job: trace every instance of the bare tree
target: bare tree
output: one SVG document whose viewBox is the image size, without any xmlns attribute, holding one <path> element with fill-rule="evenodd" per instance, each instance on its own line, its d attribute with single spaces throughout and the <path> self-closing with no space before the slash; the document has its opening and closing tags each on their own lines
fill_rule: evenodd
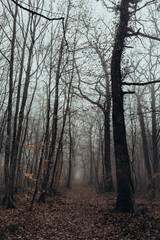
<svg viewBox="0 0 160 240">
<path fill-rule="evenodd" d="M 117 29 L 116 28 L 115 40 L 112 54 L 111 71 L 112 90 L 113 108 L 113 126 L 114 142 L 116 165 L 117 187 L 117 195 L 116 210 L 119 211 L 126 212 L 124 211 L 130 212 L 134 212 L 135 209 L 134 204 L 133 189 L 133 185 L 131 177 L 130 160 L 127 147 L 126 137 L 126 133 L 124 115 L 124 109 L 123 102 L 124 94 L 122 90 L 122 81 L 121 64 L 122 54 L 124 50 L 125 42 L 128 32 L 128 24 L 130 17 L 129 8 L 131 1 L 127 0 L 122 0 L 119 6 L 120 12 L 120 17 Z"/>
<path fill-rule="evenodd" d="M 12 114 L 12 105 L 13 99 L 12 101 L 13 95 L 13 74 L 14 68 L 13 70 L 15 48 L 16 32 L 16 20 L 18 13 L 18 8 L 16 5 L 15 9 L 13 25 L 13 31 L 11 45 L 10 65 L 10 69 L 9 86 L 9 93 L 8 106 L 7 113 L 8 117 L 7 122 L 7 134 L 5 150 L 5 184 L 6 190 L 5 197 L 3 201 L 3 202 L 7 202 L 7 208 L 14 207 L 13 200 L 12 192 L 9 192 L 10 175 L 9 170 L 10 153 L 11 147 L 11 134 Z"/>
</svg>

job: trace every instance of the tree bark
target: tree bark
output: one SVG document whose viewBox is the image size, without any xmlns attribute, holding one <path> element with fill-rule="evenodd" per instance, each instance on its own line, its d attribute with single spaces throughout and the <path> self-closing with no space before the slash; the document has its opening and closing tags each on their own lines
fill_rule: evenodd
<svg viewBox="0 0 160 240">
<path fill-rule="evenodd" d="M 24 64 L 25 54 L 26 44 L 28 33 L 29 28 L 30 18 L 28 20 L 27 27 L 24 39 L 22 50 L 21 62 L 20 66 L 20 70 L 18 84 L 17 94 L 16 107 L 14 118 L 13 131 L 12 144 L 12 148 L 11 152 L 12 158 L 17 156 L 14 155 L 16 150 L 16 140 L 17 130 L 18 114 L 20 102 L 21 88 L 22 84 L 22 80 Z"/>
<path fill-rule="evenodd" d="M 97 43 L 95 49 L 98 55 L 101 62 L 102 67 L 104 72 L 105 79 L 104 79 L 106 83 L 105 84 L 105 101 L 103 109 L 104 117 L 104 156 L 105 174 L 105 180 L 104 185 L 105 191 L 113 191 L 112 173 L 111 169 L 111 165 L 110 146 L 111 142 L 110 125 L 111 104 L 110 83 L 109 78 L 109 73 L 107 69 L 107 63 L 105 62 L 105 58 L 104 56 L 98 47 Z"/>
<path fill-rule="evenodd" d="M 60 72 L 62 59 L 62 55 L 64 46 L 64 41 L 62 38 L 60 51 L 59 55 L 59 59 L 57 68 L 56 79 L 55 93 L 54 108 L 53 114 L 52 129 L 52 137 L 50 146 L 48 156 L 48 163 L 47 168 L 42 185 L 41 195 L 40 196 L 38 201 L 40 202 L 45 203 L 45 199 L 47 191 L 48 182 L 49 182 L 50 173 L 52 165 L 52 157 L 54 156 L 56 143 L 57 135 L 57 131 L 58 115 L 59 97 L 59 90 Z"/>
<path fill-rule="evenodd" d="M 70 99 L 71 86 L 73 78 L 73 71 L 72 74 L 68 89 L 67 103 L 66 106 L 65 112 L 63 118 L 63 122 L 61 131 L 59 140 L 58 147 L 56 155 L 56 159 L 54 165 L 51 179 L 50 188 L 50 195 L 53 189 L 54 194 L 57 190 L 57 189 L 61 173 L 62 168 L 62 160 L 60 163 L 59 161 L 63 148 L 63 144 L 62 144 L 64 132 L 67 116 L 68 111 L 69 107 Z M 60 168 L 60 172 L 58 172 L 58 166 L 61 166 Z"/>
<path fill-rule="evenodd" d="M 11 199 L 13 199 L 15 183 L 15 176 L 17 164 L 17 160 L 18 152 L 20 144 L 20 141 L 22 133 L 22 128 L 24 117 L 25 108 L 28 94 L 28 90 L 30 81 L 31 63 L 33 51 L 35 34 L 36 26 L 36 21 L 35 19 L 34 26 L 32 40 L 29 50 L 29 55 L 27 65 L 27 69 L 25 82 L 23 92 L 22 101 L 20 110 L 19 115 L 19 121 L 17 130 L 17 134 L 14 130 L 14 137 L 12 145 L 11 157 L 10 166 L 10 171 L 9 186 L 9 190 Z M 18 104 L 19 106 L 19 103 Z M 18 115 L 18 112 L 17 113 Z"/>
<path fill-rule="evenodd" d="M 151 103 L 152 119 L 152 150 L 153 166 L 153 170 L 155 174 L 158 170 L 159 160 L 158 154 L 157 137 L 157 129 L 156 112 L 156 104 L 155 91 L 155 87 L 153 84 L 151 87 Z"/>
<path fill-rule="evenodd" d="M 91 124 L 89 131 L 89 185 L 92 185 L 93 183 L 93 153 L 92 138 L 92 130 L 93 126 Z"/>
<path fill-rule="evenodd" d="M 139 119 L 141 131 L 142 142 L 143 150 L 144 158 L 144 162 L 146 167 L 148 180 L 152 179 L 151 178 L 152 172 L 150 164 L 149 156 L 148 147 L 146 133 L 145 126 L 144 117 L 142 111 L 142 107 L 140 101 L 140 96 L 136 95 L 137 96 L 138 108 Z"/>
<path fill-rule="evenodd" d="M 61 43 L 59 54 L 57 69 L 56 76 L 55 96 L 54 107 L 53 117 L 52 128 L 52 137 L 48 155 L 48 162 L 47 171 L 46 171 L 42 185 L 42 188 L 41 193 L 38 201 L 44 203 L 47 191 L 47 187 L 49 182 L 50 172 L 51 174 L 51 169 L 53 164 L 52 157 L 54 156 L 56 143 L 57 135 L 57 130 L 58 116 L 59 98 L 59 83 L 61 76 L 61 66 L 63 58 L 63 53 L 65 41 L 65 36 L 63 36 Z M 70 0 L 69 0 L 67 10 L 67 15 L 66 20 L 64 26 L 64 33 L 66 32 L 68 25 L 68 21 L 70 10 L 71 4 Z"/>
<path fill-rule="evenodd" d="M 104 186 L 106 191 L 113 191 L 113 185 L 112 178 L 111 165 L 110 148 L 111 137 L 110 136 L 110 109 L 111 103 L 108 103 L 107 106 L 107 108 L 104 113 L 104 143 L 105 147 L 104 152 L 104 156 L 105 172 L 105 186 Z"/>
<path fill-rule="evenodd" d="M 71 104 L 70 102 L 69 114 L 68 112 L 69 122 L 69 141 L 70 139 L 69 148 L 69 155 L 68 170 L 68 175 L 67 188 L 70 188 L 71 187 L 71 183 L 72 167 L 72 154 L 73 142 L 72 138 L 71 125 L 71 110 L 70 112 L 71 108 Z"/>
<path fill-rule="evenodd" d="M 11 45 L 10 67 L 9 84 L 9 92 L 8 107 L 7 111 L 8 115 L 7 120 L 7 133 L 5 151 L 5 170 L 4 168 L 5 176 L 5 195 L 3 199 L 3 203 L 6 203 L 7 208 L 15 208 L 14 204 L 13 203 L 12 195 L 9 188 L 9 181 L 10 177 L 9 166 L 11 154 L 10 155 L 11 145 L 11 139 L 12 135 L 11 131 L 12 121 L 12 110 L 13 86 L 13 82 L 14 64 L 15 44 L 16 38 L 16 25 L 17 25 L 16 21 L 18 13 L 18 8 L 16 5 L 15 10 L 13 25 L 13 31 Z"/>
<path fill-rule="evenodd" d="M 133 185 L 131 177 L 130 160 L 127 147 L 126 136 L 124 113 L 123 99 L 124 95 L 122 89 L 122 85 L 121 64 L 122 54 L 124 50 L 125 40 L 127 36 L 127 29 L 130 16 L 129 15 L 129 6 L 130 0 L 122 0 L 120 6 L 120 19 L 118 28 L 116 30 L 116 34 L 111 63 L 111 76 L 112 88 L 113 110 L 113 116 L 112 114 L 113 122 L 114 148 L 115 148 L 116 171 L 117 185 L 117 193 L 116 210 L 122 212 L 135 212 L 134 199 L 134 192 Z"/>
</svg>

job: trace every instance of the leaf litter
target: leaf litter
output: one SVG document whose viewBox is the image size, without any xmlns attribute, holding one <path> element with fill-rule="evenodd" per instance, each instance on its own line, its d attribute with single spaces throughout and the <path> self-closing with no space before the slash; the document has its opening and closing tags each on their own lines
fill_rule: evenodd
<svg viewBox="0 0 160 240">
<path fill-rule="evenodd" d="M 47 198 L 46 204 L 35 204 L 32 212 L 28 211 L 30 202 L 24 196 L 20 195 L 16 196 L 16 203 L 17 209 L 6 209 L 0 205 L 0 240 L 6 239 L 11 240 L 16 240 L 20 239 L 25 240 L 45 240 L 49 239 L 76 240 L 80 239 L 87 240 L 91 239 L 96 240 L 100 239 L 105 240 L 160 240 L 160 203 L 159 199 L 156 199 L 151 203 L 142 198 L 136 199 L 136 211 L 134 214 L 126 213 L 118 213 L 114 211 L 115 203 L 115 193 L 98 194 L 94 188 L 78 184 L 75 184 L 69 191 Z"/>
</svg>

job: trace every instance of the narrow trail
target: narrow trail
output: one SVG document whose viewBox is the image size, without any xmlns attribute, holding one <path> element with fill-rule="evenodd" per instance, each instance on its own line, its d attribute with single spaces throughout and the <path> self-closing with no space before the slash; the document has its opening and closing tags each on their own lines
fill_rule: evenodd
<svg viewBox="0 0 160 240">
<path fill-rule="evenodd" d="M 160 213 L 150 215 L 150 213 L 140 214 L 140 210 L 133 215 L 129 214 L 117 213 L 114 211 L 115 199 L 115 194 L 109 194 L 103 195 L 97 193 L 93 188 L 78 184 L 76 184 L 67 192 L 48 199 L 45 204 L 36 204 L 32 212 L 28 212 L 29 202 L 19 197 L 16 210 L 7 210 L 0 206 L 0 239 L 16 240 L 20 239 L 25 240 L 64 240 L 77 240 L 81 239 L 86 240 L 96 240 L 100 239 L 105 240 L 160 240 L 160 236 L 158 237 L 160 226 Z M 1 238 L 1 231 L 7 237 L 5 238 Z M 139 206 L 143 205 L 140 201 Z M 158 202 L 156 206 L 160 205 Z"/>
<path fill-rule="evenodd" d="M 70 191 L 68 192 L 67 197 L 64 201 L 64 206 L 62 210 L 62 215 L 61 224 L 63 229 L 65 229 L 66 234 L 66 238 L 63 239 L 106 239 L 104 238 L 105 232 L 104 234 L 103 228 L 101 229 L 103 222 L 104 224 L 106 205 L 106 201 L 104 196 L 102 195 L 97 194 L 94 189 L 87 187 L 79 185 L 74 185 Z M 110 197 L 113 199 L 112 195 Z M 107 208 L 108 208 L 109 211 L 109 205 Z M 111 208 L 114 206 L 110 207 Z"/>
<path fill-rule="evenodd" d="M 47 220 L 52 230 L 48 237 L 46 235 L 44 239 L 75 239 L 73 240 L 82 239 L 107 239 L 104 237 L 105 233 L 103 228 L 101 228 L 105 218 L 106 201 L 104 196 L 96 193 L 95 189 L 85 186 L 75 184 L 77 185 L 73 185 L 71 190 L 69 190 L 65 197 L 59 198 L 57 205 L 53 203 L 50 209 L 49 217 L 47 212 Z"/>
</svg>

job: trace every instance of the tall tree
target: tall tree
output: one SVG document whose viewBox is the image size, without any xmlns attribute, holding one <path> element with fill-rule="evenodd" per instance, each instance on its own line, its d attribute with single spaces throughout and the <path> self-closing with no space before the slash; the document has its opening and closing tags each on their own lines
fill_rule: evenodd
<svg viewBox="0 0 160 240">
<path fill-rule="evenodd" d="M 121 68 L 122 54 L 124 50 L 125 46 L 125 41 L 127 36 L 128 30 L 128 25 L 130 17 L 129 8 L 130 4 L 134 1 L 128 0 L 122 0 L 119 6 L 120 12 L 120 17 L 118 26 L 116 30 L 115 37 L 114 45 L 112 54 L 111 69 L 112 94 L 113 104 L 113 116 L 112 114 L 113 122 L 114 148 L 115 148 L 116 171 L 117 183 L 117 193 L 116 210 L 124 212 L 135 212 L 134 199 L 134 192 L 133 185 L 131 177 L 130 160 L 127 147 L 126 136 L 125 122 L 124 115 L 124 104 L 123 102 L 124 98 L 124 94 L 122 88 L 122 77 Z"/>
<path fill-rule="evenodd" d="M 57 136 L 58 113 L 59 103 L 59 91 L 60 79 L 63 71 L 62 66 L 63 56 L 66 42 L 65 41 L 64 34 L 61 41 L 61 43 L 59 53 L 57 68 L 56 74 L 55 93 L 54 108 L 53 112 L 52 131 L 52 137 L 50 147 L 48 153 L 48 162 L 47 171 L 46 171 L 42 185 L 42 187 L 41 194 L 39 198 L 39 202 L 45 202 L 45 198 L 47 191 L 48 184 L 52 166 L 53 164 L 53 157 L 55 153 L 56 142 Z M 72 1 L 68 0 L 67 12 L 67 16 L 64 25 L 64 32 L 66 32 L 68 27 L 68 20 L 70 12 L 71 6 L 71 2 Z"/>
<path fill-rule="evenodd" d="M 8 190 L 12 190 L 9 188 L 10 178 L 9 166 L 11 154 L 10 152 L 11 150 L 11 140 L 12 134 L 11 130 L 12 122 L 12 114 L 13 108 L 12 110 L 13 104 L 13 81 L 14 63 L 15 46 L 16 36 L 16 31 L 17 21 L 16 23 L 18 12 L 18 8 L 19 7 L 15 6 L 15 12 L 13 15 L 14 20 L 13 23 L 13 30 L 11 44 L 10 66 L 9 83 L 9 96 L 8 100 L 7 119 L 7 135 L 5 149 L 5 187 L 6 191 L 5 192 L 5 196 L 3 200 L 3 203 L 6 202 L 8 208 L 13 207 L 15 207 L 13 203 L 12 194 L 13 193 Z"/>
<path fill-rule="evenodd" d="M 137 108 L 139 116 L 139 119 L 141 131 L 142 142 L 143 150 L 144 157 L 144 161 L 146 168 L 147 172 L 148 180 L 150 180 L 152 173 L 152 171 L 150 163 L 149 155 L 148 146 L 146 133 L 145 124 L 144 118 L 142 110 L 142 108 L 140 100 L 140 96 L 137 94 L 136 93 L 137 99 Z"/>
</svg>

